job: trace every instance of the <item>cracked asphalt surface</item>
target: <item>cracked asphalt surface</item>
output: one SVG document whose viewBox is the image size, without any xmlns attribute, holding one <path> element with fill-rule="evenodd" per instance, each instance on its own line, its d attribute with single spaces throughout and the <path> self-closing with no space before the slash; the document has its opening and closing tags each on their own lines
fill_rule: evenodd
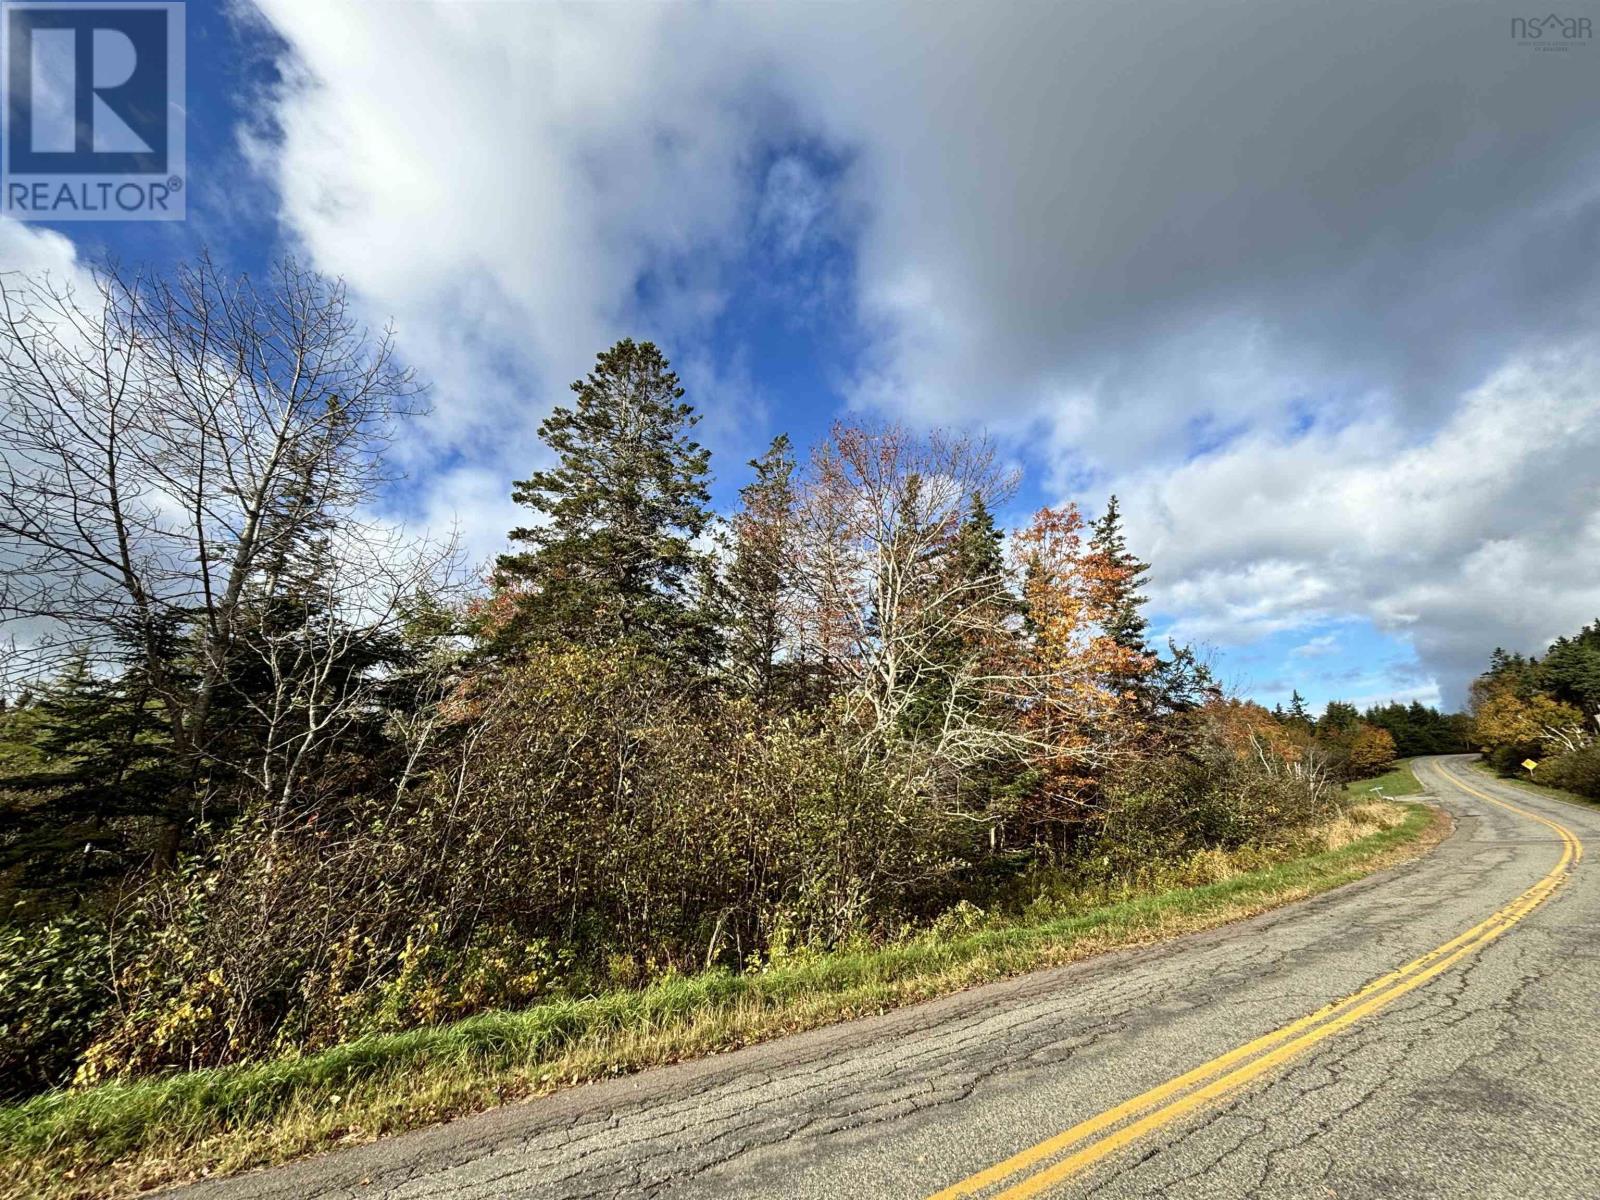
<svg viewBox="0 0 1600 1200">
<path fill-rule="evenodd" d="M 264 1200 L 642 1196 L 923 1197 L 1344 995 L 1471 927 L 1549 872 L 1562 849 L 1552 830 L 1466 794 L 1452 778 L 1563 823 L 1600 854 L 1600 810 L 1567 805 L 1492 780 L 1459 757 L 1423 760 L 1417 776 L 1457 821 L 1454 832 L 1425 858 L 1283 910 L 1219 929 L 1020 978 L 886 1015 L 515 1105 L 374 1144 L 171 1193 L 182 1200 Z M 1549 901 L 1480 952 L 1222 1103 L 1166 1127 L 1064 1184 L 1053 1195 L 1108 1197 L 1600 1198 L 1600 865 L 1582 863 Z"/>
</svg>

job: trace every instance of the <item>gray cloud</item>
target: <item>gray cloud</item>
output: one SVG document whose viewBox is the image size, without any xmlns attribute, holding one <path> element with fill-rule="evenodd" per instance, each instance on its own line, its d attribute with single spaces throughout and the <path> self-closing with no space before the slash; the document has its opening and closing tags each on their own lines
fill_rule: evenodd
<svg viewBox="0 0 1600 1200">
<path fill-rule="evenodd" d="M 1237 638 L 1352 614 L 1408 637 L 1450 690 L 1496 640 L 1526 647 L 1600 605 L 1583 553 L 1595 543 L 1593 374 L 1584 344 L 1600 295 L 1600 45 L 1545 55 L 1512 44 L 1509 7 L 1433 2 L 1106 0 L 1075 4 L 659 7 L 371 4 L 260 0 L 300 63 L 275 112 L 285 140 L 263 155 L 290 227 L 316 258 L 401 320 L 411 352 L 442 382 L 441 417 L 418 457 L 450 452 L 473 478 L 530 458 L 538 415 L 598 344 L 627 328 L 693 347 L 714 395 L 719 367 L 696 343 L 729 300 L 724 275 L 757 236 L 798 248 L 819 211 L 850 224 L 857 255 L 853 302 L 869 346 L 850 398 L 924 421 L 983 422 L 1043 451 L 1058 485 L 1120 486 L 1166 577 L 1162 598 L 1188 627 Z M 765 153 L 806 141 L 850 165 L 826 196 L 801 162 L 757 175 Z M 1484 445 L 1470 441 L 1486 387 L 1511 414 Z M 1551 436 L 1498 470 L 1499 444 L 1540 420 Z M 456 491 L 446 472 L 433 505 Z"/>
<path fill-rule="evenodd" d="M 1186 418 L 1253 419 L 1293 398 L 1328 407 L 1360 402 L 1375 389 L 1425 423 L 1525 336 L 1580 328 L 1594 316 L 1600 93 L 1582 55 L 1537 55 L 1510 44 L 1508 15 L 1489 6 L 1295 3 L 951 7 L 855 10 L 859 28 L 798 31 L 785 39 L 788 60 L 825 131 L 867 149 L 857 179 L 875 216 L 862 242 L 862 302 L 885 327 L 877 375 L 862 384 L 880 402 L 938 416 L 1071 412 L 1069 432 L 1094 443 L 1088 455 L 1115 461 L 1182 446 Z"/>
</svg>

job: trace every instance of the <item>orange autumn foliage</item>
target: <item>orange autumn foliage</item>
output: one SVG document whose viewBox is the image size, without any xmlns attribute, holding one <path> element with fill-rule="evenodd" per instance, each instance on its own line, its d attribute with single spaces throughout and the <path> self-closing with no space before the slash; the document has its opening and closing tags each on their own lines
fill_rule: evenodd
<svg viewBox="0 0 1600 1200">
<path fill-rule="evenodd" d="M 1019 721 L 1035 746 L 1035 765 L 1041 780 L 1037 817 L 1045 821 L 1085 810 L 1092 800 L 1099 771 L 1136 732 L 1133 696 L 1109 683 L 1150 670 L 1151 657 L 1123 646 L 1102 631 L 1121 578 L 1121 567 L 1084 548 L 1082 513 L 1071 504 L 1042 509 L 1012 541 L 1012 556 L 1022 583 L 1025 636 L 1021 644 Z"/>
<path fill-rule="evenodd" d="M 1238 758 L 1254 757 L 1259 746 L 1270 756 L 1291 765 L 1303 762 L 1312 747 L 1309 733 L 1282 723 L 1268 709 L 1254 702 L 1232 699 L 1215 699 L 1206 704 L 1202 711 L 1204 719 L 1216 739 Z"/>
</svg>

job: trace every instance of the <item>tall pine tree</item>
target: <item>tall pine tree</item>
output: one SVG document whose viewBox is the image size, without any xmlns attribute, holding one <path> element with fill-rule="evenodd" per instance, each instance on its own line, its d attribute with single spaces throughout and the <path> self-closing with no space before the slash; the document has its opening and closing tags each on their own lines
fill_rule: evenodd
<svg viewBox="0 0 1600 1200">
<path fill-rule="evenodd" d="M 1315 723 L 1304 698 L 1295 687 L 1292 691 L 1290 704 L 1284 716 L 1285 723 L 1298 728 L 1309 734 L 1314 728 Z"/>
<path fill-rule="evenodd" d="M 558 465 L 514 484 L 513 499 L 544 517 L 544 522 L 511 530 L 510 540 L 526 549 L 499 557 L 499 583 L 517 590 L 516 613 L 500 636 L 515 645 L 556 639 L 596 645 L 620 640 L 678 665 L 705 667 L 716 655 L 716 633 L 705 607 L 693 595 L 704 556 L 693 544 L 709 524 L 708 453 L 690 436 L 698 420 L 667 360 L 654 344 L 625 339 L 599 355 L 593 371 L 572 385 L 576 404 L 557 407 L 539 428 L 540 437 L 557 455 Z"/>
<path fill-rule="evenodd" d="M 1091 556 L 1100 558 L 1111 570 L 1106 586 L 1105 616 L 1102 621 L 1104 632 L 1123 648 L 1138 653 L 1147 653 L 1148 622 L 1141 609 L 1148 599 L 1139 592 L 1150 567 L 1129 551 L 1122 526 L 1118 498 L 1113 494 L 1109 498 L 1104 514 L 1092 524 L 1089 548 Z"/>
<path fill-rule="evenodd" d="M 1117 497 L 1112 494 L 1102 516 L 1091 524 L 1087 555 L 1101 631 L 1115 647 L 1107 672 L 1107 683 L 1113 691 L 1135 701 L 1142 708 L 1171 707 L 1190 682 L 1192 659 L 1180 660 L 1176 647 L 1171 662 L 1162 661 L 1147 645 L 1148 623 L 1142 611 L 1147 599 L 1140 590 L 1150 566 L 1128 550 Z"/>
</svg>

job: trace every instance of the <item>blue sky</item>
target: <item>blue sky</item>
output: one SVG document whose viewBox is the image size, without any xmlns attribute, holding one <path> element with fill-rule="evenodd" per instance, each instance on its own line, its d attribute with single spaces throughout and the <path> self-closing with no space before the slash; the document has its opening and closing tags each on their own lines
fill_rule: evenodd
<svg viewBox="0 0 1600 1200">
<path fill-rule="evenodd" d="M 1375 4 L 1335 18 L 1323 3 L 1185 3 L 1037 5 L 660 6 L 266 0 L 188 7 L 188 221 L 0 227 L 7 266 L 65 266 L 102 256 L 165 264 L 204 245 L 230 266 L 255 272 L 286 251 L 345 279 L 372 320 L 395 319 L 403 352 L 433 384 L 434 411 L 397 449 L 411 481 L 392 498 L 396 513 L 422 525 L 458 521 L 474 553 L 491 554 L 514 519 L 507 485 L 538 464 L 537 423 L 597 350 L 624 333 L 661 342 L 702 410 L 724 506 L 774 432 L 808 444 L 842 414 L 985 430 L 1027 474 L 1016 511 L 1072 498 L 1094 512 L 1113 489 L 1122 496 L 1135 548 L 1150 559 L 1156 628 L 1211 647 L 1223 678 L 1261 699 L 1461 701 L 1466 681 L 1496 643 L 1531 652 L 1600 613 L 1600 358 L 1593 334 L 1600 278 L 1600 48 L 1531 56 L 1503 36 L 1510 8 Z"/>
</svg>

